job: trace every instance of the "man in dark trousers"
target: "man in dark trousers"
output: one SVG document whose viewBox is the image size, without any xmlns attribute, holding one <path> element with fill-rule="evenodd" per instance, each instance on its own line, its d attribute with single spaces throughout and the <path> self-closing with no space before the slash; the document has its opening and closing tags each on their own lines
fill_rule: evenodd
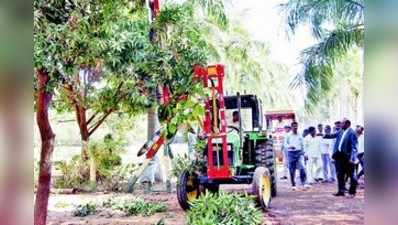
<svg viewBox="0 0 398 225">
<path fill-rule="evenodd" d="M 346 177 L 350 178 L 350 184 L 349 193 L 350 197 L 355 197 L 357 185 L 357 180 L 355 172 L 355 165 L 358 161 L 357 156 L 357 136 L 355 131 L 351 127 L 350 129 L 351 123 L 348 119 L 342 119 L 342 126 L 340 130 L 333 134 L 325 134 L 324 138 L 336 139 L 335 143 L 332 157 L 335 161 L 335 165 L 337 174 L 338 186 L 338 192 L 333 195 L 338 196 L 344 196 L 345 184 L 345 179 Z"/>
</svg>

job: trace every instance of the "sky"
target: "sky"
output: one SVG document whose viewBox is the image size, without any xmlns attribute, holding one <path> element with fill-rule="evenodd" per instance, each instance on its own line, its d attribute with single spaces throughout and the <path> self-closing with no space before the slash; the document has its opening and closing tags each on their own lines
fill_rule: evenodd
<svg viewBox="0 0 398 225">
<path fill-rule="evenodd" d="M 266 42 L 270 45 L 272 58 L 279 62 L 285 63 L 291 66 L 297 66 L 298 62 L 298 57 L 301 50 L 311 45 L 315 42 L 311 35 L 308 27 L 301 26 L 295 35 L 288 40 L 286 33 L 286 24 L 283 20 L 278 8 L 279 4 L 286 2 L 286 0 L 230 0 L 229 6 L 232 13 L 238 15 L 241 21 L 251 35 L 253 39 Z"/>
</svg>

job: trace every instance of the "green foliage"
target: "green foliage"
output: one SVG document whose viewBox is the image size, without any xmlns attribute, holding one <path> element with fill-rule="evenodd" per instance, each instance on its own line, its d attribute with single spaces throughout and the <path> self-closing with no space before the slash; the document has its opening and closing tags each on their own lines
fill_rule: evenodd
<svg viewBox="0 0 398 225">
<path fill-rule="evenodd" d="M 120 156 L 121 153 L 124 152 L 123 144 L 124 144 L 122 140 L 113 139 L 112 135 L 109 134 L 104 137 L 104 139 L 100 141 L 91 141 L 89 144 L 89 148 L 90 158 L 94 158 L 95 162 L 96 162 L 98 178 L 102 179 L 110 176 L 112 170 L 116 167 L 121 165 L 122 160 Z"/>
<path fill-rule="evenodd" d="M 192 126 L 196 123 L 201 120 L 204 114 L 204 108 L 198 97 L 200 95 L 204 95 L 203 89 L 199 87 L 202 84 L 197 84 L 192 87 L 192 92 L 196 92 L 196 95 L 191 96 L 186 100 L 180 100 L 172 101 L 169 105 L 165 106 L 159 106 L 159 117 L 160 121 L 164 123 L 167 122 L 166 127 L 167 136 L 172 137 L 177 131 L 179 127 L 183 124 L 190 126 Z"/>
<path fill-rule="evenodd" d="M 179 155 L 177 156 L 173 159 L 172 166 L 171 175 L 175 177 L 179 177 L 183 171 L 189 170 L 187 171 L 192 172 L 196 169 L 195 168 L 193 162 L 190 160 L 186 154 L 182 155 L 183 156 Z"/>
<path fill-rule="evenodd" d="M 188 171 L 191 173 L 195 171 L 202 171 L 205 169 L 205 165 L 206 163 L 204 157 L 203 151 L 204 151 L 206 145 L 206 141 L 203 139 L 197 138 L 194 148 L 195 154 L 194 153 L 195 158 L 194 159 L 190 159 L 186 154 L 181 155 L 177 155 L 172 161 L 172 166 L 171 175 L 177 178 L 181 175 L 183 171 Z"/>
<path fill-rule="evenodd" d="M 364 14 L 363 16 L 364 4 L 364 0 L 324 0 L 320 1 L 314 0 L 290 0 L 286 3 L 281 4 L 281 10 L 285 15 L 286 23 L 290 31 L 294 33 L 298 26 L 304 24 L 309 24 L 315 37 L 320 38 L 324 36 L 326 32 L 330 31 L 331 26 L 333 30 L 336 24 L 354 25 L 363 24 Z"/>
<path fill-rule="evenodd" d="M 123 211 L 127 216 L 138 216 L 136 215 L 145 216 L 150 216 L 156 213 L 164 212 L 167 211 L 167 206 L 162 203 L 155 203 L 144 201 L 143 199 L 137 198 L 133 198 L 135 199 L 127 199 L 123 201 L 113 199 L 109 199 L 103 202 L 102 206 L 108 208 L 110 208 Z"/>
<path fill-rule="evenodd" d="M 233 225 L 259 225 L 262 221 L 262 214 L 259 209 L 256 208 L 252 199 L 248 197 L 244 197 L 233 194 L 228 194 L 224 192 L 220 192 L 219 194 L 214 194 L 207 192 L 193 202 L 187 216 L 187 221 L 189 225 L 222 225 L 226 224 Z"/>
<path fill-rule="evenodd" d="M 125 191 L 129 180 L 134 174 L 138 168 L 136 164 L 130 164 L 122 165 L 121 157 L 120 154 L 124 152 L 124 142 L 120 139 L 113 139 L 111 135 L 107 135 L 103 140 L 90 142 L 89 147 L 90 156 L 95 158 L 97 173 L 97 178 L 99 182 L 98 188 L 110 191 Z M 55 165 L 56 169 L 60 171 L 62 175 L 61 177 L 56 177 L 54 183 L 54 188 L 80 188 L 87 189 L 88 185 L 87 181 L 89 177 L 89 162 L 81 160 L 81 155 L 76 155 L 69 162 L 63 161 L 56 162 Z"/>
<path fill-rule="evenodd" d="M 303 69 L 296 77 L 292 85 L 293 87 L 302 86 L 306 87 L 307 91 L 306 109 L 311 112 L 320 100 L 326 97 L 331 91 L 333 84 L 333 79 L 336 75 L 335 70 L 336 65 L 342 63 L 342 59 L 346 56 L 348 51 L 357 47 L 363 48 L 364 38 L 364 0 L 325 0 L 321 1 L 307 0 L 291 0 L 286 3 L 282 4 L 281 8 L 285 16 L 289 31 L 294 34 L 296 28 L 300 25 L 310 25 L 314 36 L 320 42 L 302 51 L 300 60 L 303 65 Z"/>
<path fill-rule="evenodd" d="M 73 216 L 83 217 L 95 214 L 105 209 L 118 210 L 124 212 L 126 216 L 150 216 L 156 213 L 167 212 L 167 207 L 165 204 L 161 203 L 148 202 L 140 198 L 126 199 L 123 200 L 118 198 L 109 198 L 101 203 L 87 202 L 89 203 L 81 204 L 77 205 L 73 211 Z"/>
<path fill-rule="evenodd" d="M 54 188 L 80 188 L 83 186 L 85 186 L 89 176 L 89 167 L 86 163 L 81 160 L 80 155 L 75 155 L 69 162 L 65 161 L 59 161 L 54 163 L 55 169 L 61 172 L 62 176 L 60 177 L 55 177 L 54 184 L 53 183 Z"/>
<path fill-rule="evenodd" d="M 306 49 L 301 54 L 301 60 L 304 64 L 304 71 L 296 77 L 292 84 L 294 88 L 305 85 L 307 88 L 307 100 L 306 104 L 307 110 L 311 111 L 314 107 L 314 104 L 319 102 L 322 98 L 326 98 L 333 86 L 333 77 L 336 76 L 336 65 L 341 64 L 342 60 L 346 58 L 347 53 L 355 47 L 359 47 L 363 46 L 364 31 L 363 27 L 359 27 L 352 30 L 342 29 L 338 29 L 323 39 L 317 44 Z"/>
<path fill-rule="evenodd" d="M 229 20 L 225 11 L 224 1 L 222 0 L 191 0 L 192 5 L 197 8 L 201 7 L 203 10 L 208 16 L 210 21 L 219 27 L 224 30 L 227 29 L 227 28 L 229 24 Z"/>
<path fill-rule="evenodd" d="M 34 3 L 35 30 L 34 34 L 35 46 L 35 69 L 43 68 L 50 73 L 54 86 L 59 88 L 54 100 L 54 105 L 58 111 L 68 111 L 74 109 L 74 104 L 79 104 L 93 114 L 120 111 L 134 115 L 142 112 L 148 107 L 156 103 L 155 89 L 160 85 L 169 85 L 172 89 L 172 97 L 175 104 L 170 105 L 166 111 L 172 111 L 171 117 L 179 117 L 178 122 L 191 120 L 185 116 L 184 110 L 174 110 L 178 101 L 178 97 L 185 94 L 194 95 L 200 91 L 192 82 L 193 65 L 205 65 L 208 57 L 207 43 L 200 31 L 196 16 L 194 12 L 194 5 L 203 7 L 209 16 L 219 15 L 226 25 L 222 1 L 188 1 L 180 4 L 168 3 L 163 5 L 156 21 L 152 24 L 148 23 L 147 10 L 140 3 L 126 4 L 125 0 L 63 1 L 39 0 Z M 75 93 L 80 94 L 75 99 L 64 89 L 63 85 L 71 85 Z M 154 42 L 150 42 L 149 35 L 151 30 L 156 33 Z M 176 123 L 172 123 L 167 130 L 173 133 L 176 129 Z M 200 111 L 197 105 L 195 112 Z"/>
<path fill-rule="evenodd" d="M 135 164 L 131 163 L 130 164 L 122 165 L 114 167 L 110 172 L 109 176 L 104 177 L 101 182 L 100 185 L 103 189 L 110 191 L 126 192 L 128 188 L 128 184 L 131 179 L 137 174 L 135 174 L 139 167 Z"/>
<path fill-rule="evenodd" d="M 97 205 L 95 203 L 89 202 L 85 204 L 80 204 L 76 206 L 73 212 L 73 216 L 80 217 L 84 217 L 89 215 L 93 215 L 97 213 Z"/>
</svg>

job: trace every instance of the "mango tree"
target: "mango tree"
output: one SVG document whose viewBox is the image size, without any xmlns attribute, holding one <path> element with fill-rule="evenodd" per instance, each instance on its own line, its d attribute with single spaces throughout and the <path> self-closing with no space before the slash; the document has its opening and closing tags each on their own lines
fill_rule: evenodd
<svg viewBox="0 0 398 225">
<path fill-rule="evenodd" d="M 112 112 L 136 113 L 157 101 L 156 97 L 152 95 L 158 84 L 170 84 L 173 98 L 182 94 L 192 95 L 201 90 L 192 83 L 193 65 L 206 63 L 206 43 L 201 37 L 196 25 L 191 20 L 193 10 L 186 5 L 173 5 L 163 12 L 162 19 L 151 26 L 147 20 L 146 15 L 142 10 L 137 10 L 135 5 L 122 0 L 118 1 L 103 0 L 91 1 L 61 1 L 39 0 L 34 2 L 34 25 L 36 89 L 38 123 L 42 137 L 42 147 L 38 188 L 35 205 L 35 224 L 45 224 L 46 220 L 48 198 L 51 175 L 51 154 L 53 149 L 54 135 L 51 129 L 48 117 L 48 107 L 53 106 L 58 110 L 75 111 L 83 143 L 95 132 Z M 192 105 L 192 103 L 181 108 L 174 98 L 175 103 L 164 109 L 164 112 L 170 112 L 178 118 L 170 123 L 168 130 L 174 133 L 178 124 L 183 122 L 187 112 L 184 108 Z M 175 24 L 169 31 L 170 38 L 161 45 L 149 43 L 147 35 L 151 29 L 163 29 Z M 56 101 L 52 104 L 51 97 L 55 93 Z M 196 104 L 194 109 L 197 113 L 201 107 Z"/>
</svg>

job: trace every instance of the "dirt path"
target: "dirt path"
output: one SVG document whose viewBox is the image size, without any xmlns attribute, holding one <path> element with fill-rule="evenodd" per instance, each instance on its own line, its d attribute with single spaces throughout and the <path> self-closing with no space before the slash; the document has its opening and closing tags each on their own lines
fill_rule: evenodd
<svg viewBox="0 0 398 225">
<path fill-rule="evenodd" d="M 304 191 L 291 191 L 287 181 L 279 181 L 278 186 L 278 196 L 272 200 L 272 208 L 266 213 L 264 213 L 264 224 L 286 225 L 307 224 L 320 224 L 324 225 L 331 224 L 348 225 L 363 224 L 364 220 L 364 192 L 361 188 L 356 198 L 350 199 L 343 197 L 335 197 L 331 194 L 335 192 L 336 184 L 317 184 L 308 190 Z M 111 225 L 133 225 L 131 224 L 147 225 L 156 224 L 160 219 L 164 218 L 165 225 L 181 225 L 185 224 L 185 213 L 181 209 L 178 204 L 175 193 L 159 193 L 145 194 L 139 192 L 134 195 L 139 196 L 149 201 L 164 202 L 168 207 L 167 213 L 159 213 L 149 217 L 125 217 L 120 214 L 111 214 L 108 212 L 102 212 L 98 214 L 81 218 L 72 216 L 71 211 L 74 205 L 84 202 L 93 201 L 101 202 L 111 197 L 125 198 L 132 197 L 132 195 L 123 194 L 119 195 L 101 194 L 59 195 L 52 195 L 50 199 L 49 214 L 49 224 L 61 224 L 65 225 L 80 224 Z M 241 192 L 248 188 L 248 186 L 225 186 L 221 189 L 232 192 Z"/>
<path fill-rule="evenodd" d="M 314 184 L 309 190 L 303 191 L 291 191 L 287 181 L 280 181 L 278 188 L 279 190 L 278 197 L 273 199 L 272 204 L 272 209 L 267 213 L 273 224 L 278 224 L 289 225 L 298 224 L 302 225 L 307 224 L 320 224 L 324 225 L 333 224 L 345 225 L 364 224 L 364 190 L 360 188 L 355 199 L 351 199 L 344 197 L 336 197 L 331 194 L 336 193 L 336 184 Z"/>
</svg>

